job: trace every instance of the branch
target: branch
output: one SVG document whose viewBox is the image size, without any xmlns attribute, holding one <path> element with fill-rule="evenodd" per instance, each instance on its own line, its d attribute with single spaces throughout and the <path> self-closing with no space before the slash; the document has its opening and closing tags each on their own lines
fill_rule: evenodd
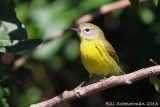
<svg viewBox="0 0 160 107">
<path fill-rule="evenodd" d="M 109 78 L 103 79 L 102 81 L 85 86 L 74 90 L 69 91 L 65 91 L 61 94 L 53 98 L 43 102 L 37 104 L 33 104 L 29 107 L 49 107 L 54 106 L 67 101 L 83 97 L 90 94 L 94 93 L 99 92 L 106 89 L 120 85 L 129 85 L 136 81 L 140 80 L 144 78 L 149 77 L 151 76 L 160 74 L 160 65 L 156 66 L 154 66 L 142 69 L 139 70 L 128 74 L 117 76 L 113 76 Z"/>
<path fill-rule="evenodd" d="M 120 1 L 116 1 L 109 4 L 102 5 L 99 10 L 93 12 L 85 15 L 81 17 L 78 19 L 77 20 L 75 23 L 77 25 L 81 24 L 82 23 L 89 22 L 93 20 L 99 16 L 106 14 L 117 9 L 125 8 L 126 7 L 131 5 L 130 1 L 128 0 L 118 0 Z M 139 0 L 139 2 L 145 2 L 148 0 Z"/>
</svg>

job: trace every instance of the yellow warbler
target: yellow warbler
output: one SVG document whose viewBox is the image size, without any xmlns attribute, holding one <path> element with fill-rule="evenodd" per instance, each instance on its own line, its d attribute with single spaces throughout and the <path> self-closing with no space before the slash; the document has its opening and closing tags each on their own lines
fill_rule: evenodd
<svg viewBox="0 0 160 107">
<path fill-rule="evenodd" d="M 117 55 L 114 49 L 111 45 L 105 38 L 103 31 L 97 26 L 90 23 L 82 23 L 84 24 L 80 24 L 78 28 L 70 28 L 73 30 L 77 32 L 81 41 L 80 47 L 81 57 L 82 62 L 85 67 L 89 73 L 90 74 L 90 78 L 93 74 L 100 76 L 102 75 L 107 76 L 124 74 L 120 67 L 118 66 L 119 62 L 118 56 Z"/>
</svg>

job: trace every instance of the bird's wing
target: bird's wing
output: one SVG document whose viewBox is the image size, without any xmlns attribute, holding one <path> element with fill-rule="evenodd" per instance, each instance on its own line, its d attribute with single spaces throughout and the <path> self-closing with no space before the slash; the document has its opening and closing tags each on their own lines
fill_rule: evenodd
<svg viewBox="0 0 160 107">
<path fill-rule="evenodd" d="M 106 40 L 102 40 L 103 42 L 103 44 L 106 48 L 111 57 L 114 59 L 117 64 L 119 64 L 119 59 L 114 49 L 110 43 Z"/>
</svg>

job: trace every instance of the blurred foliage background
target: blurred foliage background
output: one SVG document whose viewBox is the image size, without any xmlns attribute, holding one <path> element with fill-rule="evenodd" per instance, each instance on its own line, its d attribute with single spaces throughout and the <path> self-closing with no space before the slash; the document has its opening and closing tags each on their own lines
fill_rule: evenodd
<svg viewBox="0 0 160 107">
<path fill-rule="evenodd" d="M 17 18 L 23 23 L 28 34 L 28 38 L 31 39 L 37 38 L 43 40 L 43 45 L 40 47 L 33 50 L 29 57 L 22 66 L 17 69 L 13 69 L 17 59 L 21 58 L 22 56 L 31 52 L 31 51 L 20 52 L 15 54 L 9 53 L 0 53 L 1 60 L 0 61 L 0 106 L 5 107 L 29 107 L 31 104 L 46 100 L 61 93 L 65 90 L 71 90 L 87 78 L 88 78 L 88 74 L 81 62 L 79 48 L 80 41 L 76 33 L 70 30 L 66 32 L 61 36 L 57 38 L 56 34 L 67 30 L 72 26 L 76 19 L 85 14 L 96 11 L 103 5 L 117 1 L 115 0 L 14 0 L 13 3 Z M 153 1 L 155 2 L 150 1 L 142 3 L 132 2 L 132 6 L 121 9 L 115 10 L 107 14 L 100 16 L 92 21 L 91 23 L 95 24 L 103 30 L 107 39 L 114 47 L 120 59 L 120 65 L 126 73 L 132 72 L 136 70 L 155 65 L 149 60 L 151 59 L 160 64 L 160 6 L 157 0 Z M 160 106 L 160 93 L 156 91 L 154 85 L 150 84 L 149 78 L 146 78 L 135 83 L 129 86 L 119 86 L 91 95 L 59 105 L 58 107 L 104 107 L 107 102 L 158 102 Z M 7 0 L 8 4 L 12 0 Z"/>
</svg>

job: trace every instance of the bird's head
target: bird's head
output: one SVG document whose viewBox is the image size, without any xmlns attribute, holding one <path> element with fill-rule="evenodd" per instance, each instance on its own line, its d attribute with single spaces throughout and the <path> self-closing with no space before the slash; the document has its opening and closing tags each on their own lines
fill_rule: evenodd
<svg viewBox="0 0 160 107">
<path fill-rule="evenodd" d="M 97 26 L 93 24 L 89 23 L 82 23 L 84 24 L 80 24 L 78 28 L 70 28 L 73 30 L 77 32 L 81 40 L 87 39 L 86 40 L 100 39 L 104 39 L 104 35 L 102 30 Z"/>
</svg>

